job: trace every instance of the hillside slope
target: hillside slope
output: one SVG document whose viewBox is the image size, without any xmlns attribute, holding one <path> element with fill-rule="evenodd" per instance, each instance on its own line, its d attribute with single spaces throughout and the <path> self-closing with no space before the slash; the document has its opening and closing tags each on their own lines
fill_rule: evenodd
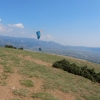
<svg viewBox="0 0 100 100">
<path fill-rule="evenodd" d="M 21 47 L 25 48 L 24 49 L 30 50 L 34 51 L 32 50 L 38 51 L 38 47 L 39 48 L 41 47 L 43 52 L 49 53 L 53 53 L 67 56 L 78 58 L 90 61 L 91 62 L 99 63 L 100 65 L 100 48 L 98 47 L 89 47 L 73 46 L 65 46 L 55 42 L 50 41 L 50 42 L 38 40 L 33 38 L 24 38 L 14 37 L 4 36 L 0 36 L 0 46 L 11 45 L 18 48 Z"/>
<path fill-rule="evenodd" d="M 59 60 L 64 59 L 64 58 L 72 63 L 76 63 L 77 65 L 82 66 L 86 65 L 90 68 L 96 68 L 94 69 L 98 72 L 100 72 L 100 64 L 96 64 L 88 62 L 88 61 L 67 57 L 56 55 L 52 55 L 43 53 L 26 51 L 13 49 L 5 48 L 0 48 L 0 100 L 100 100 L 100 84 L 98 83 L 94 83 L 87 79 L 64 71 L 59 69 L 53 68 L 52 65 L 54 62 Z"/>
</svg>

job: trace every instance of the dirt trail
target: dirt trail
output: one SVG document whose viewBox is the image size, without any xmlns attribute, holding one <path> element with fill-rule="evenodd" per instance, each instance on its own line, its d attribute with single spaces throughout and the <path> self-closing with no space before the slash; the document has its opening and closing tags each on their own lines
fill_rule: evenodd
<svg viewBox="0 0 100 100">
<path fill-rule="evenodd" d="M 23 57 L 24 56 L 20 55 L 17 57 L 22 58 L 28 61 L 34 62 L 34 63 L 46 66 L 52 66 L 52 64 L 50 63 L 45 62 L 39 59 L 33 58 L 31 56 L 27 56 Z"/>
<path fill-rule="evenodd" d="M 5 86 L 0 86 L 0 100 L 9 100 L 14 97 L 15 97 L 12 92 L 14 90 L 20 87 L 22 87 L 19 83 L 20 78 L 21 80 L 20 74 L 19 76 L 16 72 L 8 75 L 10 76 L 5 80 L 3 81 L 6 81 L 7 85 Z"/>
</svg>

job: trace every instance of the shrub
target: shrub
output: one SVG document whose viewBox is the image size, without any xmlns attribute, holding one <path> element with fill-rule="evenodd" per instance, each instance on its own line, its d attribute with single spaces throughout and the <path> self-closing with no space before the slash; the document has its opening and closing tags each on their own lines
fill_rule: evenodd
<svg viewBox="0 0 100 100">
<path fill-rule="evenodd" d="M 6 48 L 13 48 L 13 46 L 11 45 L 5 45 Z"/>
<path fill-rule="evenodd" d="M 16 49 L 18 48 L 11 46 L 13 45 L 5 45 L 5 48 L 11 48 Z M 21 47 L 17 49 L 22 50 L 23 50 L 23 47 Z"/>
<path fill-rule="evenodd" d="M 64 70 L 65 71 L 78 75 L 82 76 L 89 79 L 94 82 L 96 81 L 100 83 L 100 73 L 96 73 L 94 69 L 88 69 L 87 66 L 80 67 L 78 66 L 74 63 L 72 64 L 67 61 L 68 60 L 63 59 L 63 60 L 55 62 L 52 66 L 56 68 L 59 68 Z"/>
</svg>

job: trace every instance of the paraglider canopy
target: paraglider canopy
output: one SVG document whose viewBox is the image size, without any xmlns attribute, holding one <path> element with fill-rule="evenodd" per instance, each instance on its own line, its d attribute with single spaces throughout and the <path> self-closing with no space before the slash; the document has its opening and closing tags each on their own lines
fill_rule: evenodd
<svg viewBox="0 0 100 100">
<path fill-rule="evenodd" d="M 37 33 L 37 39 L 39 39 L 41 35 L 39 30 L 38 32 L 37 30 L 36 35 Z"/>
</svg>

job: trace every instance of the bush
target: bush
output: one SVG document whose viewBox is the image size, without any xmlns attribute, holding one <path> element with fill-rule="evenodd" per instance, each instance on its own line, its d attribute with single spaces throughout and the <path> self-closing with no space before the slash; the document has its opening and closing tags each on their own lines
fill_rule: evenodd
<svg viewBox="0 0 100 100">
<path fill-rule="evenodd" d="M 89 79 L 94 82 L 96 81 L 100 83 L 100 73 L 96 73 L 94 69 L 88 69 L 87 66 L 80 67 L 75 64 L 76 63 L 71 64 L 71 63 L 64 59 L 63 60 L 55 62 L 52 66 L 56 68 L 63 69 L 65 71 L 78 75 L 82 76 Z"/>
<path fill-rule="evenodd" d="M 11 45 L 5 45 L 6 48 L 13 48 L 13 46 Z"/>
<path fill-rule="evenodd" d="M 18 48 L 11 46 L 13 45 L 5 45 L 5 48 L 11 48 L 16 49 Z M 21 47 L 17 49 L 22 50 L 23 50 L 23 47 Z"/>
</svg>

